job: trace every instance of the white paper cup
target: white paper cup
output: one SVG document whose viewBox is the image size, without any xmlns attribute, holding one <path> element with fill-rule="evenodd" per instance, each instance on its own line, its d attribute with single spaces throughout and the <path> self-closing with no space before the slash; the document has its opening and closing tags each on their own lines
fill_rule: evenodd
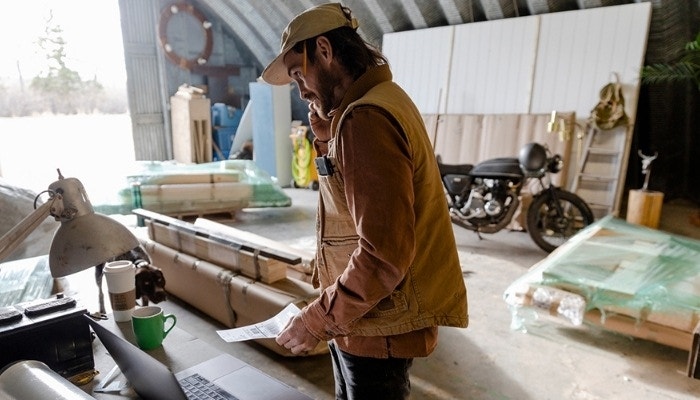
<svg viewBox="0 0 700 400">
<path fill-rule="evenodd" d="M 112 309 L 115 322 L 126 322 L 131 321 L 131 317 L 136 304 L 135 293 L 135 266 L 131 261 L 121 260 L 106 263 L 103 271 L 106 279 L 110 302 Z"/>
</svg>

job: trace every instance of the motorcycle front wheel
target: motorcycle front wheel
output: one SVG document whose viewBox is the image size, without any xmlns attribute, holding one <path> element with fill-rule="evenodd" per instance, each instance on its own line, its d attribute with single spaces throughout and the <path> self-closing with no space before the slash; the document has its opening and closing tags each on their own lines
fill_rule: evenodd
<svg viewBox="0 0 700 400">
<path fill-rule="evenodd" d="M 556 188 L 554 194 L 551 190 L 544 191 L 534 199 L 528 209 L 527 220 L 527 229 L 531 237 L 538 246 L 547 252 L 551 252 L 584 228 L 594 222 L 594 215 L 590 208 L 583 199 L 573 193 Z"/>
</svg>

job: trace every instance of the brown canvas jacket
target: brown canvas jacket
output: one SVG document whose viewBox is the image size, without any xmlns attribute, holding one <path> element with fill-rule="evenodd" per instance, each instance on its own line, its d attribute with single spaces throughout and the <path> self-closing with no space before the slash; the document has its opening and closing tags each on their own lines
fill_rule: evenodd
<svg viewBox="0 0 700 400">
<path fill-rule="evenodd" d="M 404 341 L 402 356 L 427 355 L 435 345 L 437 326 L 466 327 L 468 323 L 466 291 L 437 165 L 422 118 L 410 99 L 392 80 L 388 65 L 367 72 L 350 88 L 332 120 L 332 139 L 328 142 L 327 155 L 335 168 L 332 176 L 319 176 L 320 196 L 317 218 L 318 240 L 316 271 L 322 292 L 320 297 L 306 308 L 302 317 L 308 329 L 320 340 L 348 337 L 344 350 L 357 354 L 367 354 L 361 349 L 352 349 L 353 337 L 388 337 L 419 332 L 415 340 L 431 340 L 429 344 L 415 343 L 415 354 L 411 354 L 411 346 Z M 326 148 L 316 146 L 324 154 Z"/>
</svg>

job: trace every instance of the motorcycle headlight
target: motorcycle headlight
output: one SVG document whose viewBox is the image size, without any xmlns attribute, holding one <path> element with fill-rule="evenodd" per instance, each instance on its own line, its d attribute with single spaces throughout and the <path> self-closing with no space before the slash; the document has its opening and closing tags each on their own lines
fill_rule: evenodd
<svg viewBox="0 0 700 400">
<path fill-rule="evenodd" d="M 555 155 L 555 156 L 549 159 L 548 162 L 548 170 L 552 173 L 556 173 L 560 172 L 563 167 L 563 161 L 560 155 Z"/>
</svg>

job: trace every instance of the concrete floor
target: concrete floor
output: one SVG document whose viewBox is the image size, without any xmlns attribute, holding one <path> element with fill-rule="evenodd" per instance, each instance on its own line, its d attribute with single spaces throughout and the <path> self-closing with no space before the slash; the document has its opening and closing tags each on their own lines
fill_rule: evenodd
<svg viewBox="0 0 700 400">
<path fill-rule="evenodd" d="M 507 286 L 546 256 L 524 232 L 502 232 L 479 239 L 473 232 L 454 227 L 460 251 L 469 259 L 464 268 L 471 272 L 466 277 L 469 293 L 471 325 L 466 329 L 442 328 L 439 347 L 430 357 L 416 360 L 412 371 L 413 399 L 535 400 L 684 399 L 700 399 L 700 381 L 685 377 L 687 353 L 673 348 L 587 327 L 578 329 L 560 324 L 542 324 L 526 333 L 510 329 L 511 316 L 501 296 Z M 50 151 L 29 158 L 19 152 L 3 154 L 3 174 L 39 192 L 55 179 L 55 167 L 59 165 L 67 176 L 77 176 L 83 181 L 94 202 L 99 191 L 84 165 L 117 165 L 133 156 L 128 115 L 115 121 L 112 116 L 90 116 L 95 120 L 94 129 L 73 126 L 73 117 L 31 120 L 31 131 L 37 134 L 54 135 L 56 131 L 74 134 L 67 141 L 86 143 L 96 149 L 110 148 L 110 152 L 81 150 L 70 158 Z M 224 351 L 229 352 L 319 400 L 332 399 L 333 382 L 330 362 L 327 355 L 303 358 L 285 358 L 255 343 L 226 343 L 214 332 L 223 327 L 210 318 L 175 299 L 160 304 L 178 315 L 178 326 Z M 292 245 L 304 247 L 313 245 L 315 207 L 318 193 L 305 189 L 284 189 L 293 199 L 292 207 L 248 210 L 236 215 L 235 220 L 221 222 Z M 697 207 L 683 202 L 664 203 L 660 229 L 700 239 L 700 228 L 688 223 L 689 214 L 697 211 Z M 6 132 L 28 131 L 25 119 L 6 119 Z M 28 148 L 38 139 L 35 135 L 24 135 Z M 104 169 L 96 169 L 95 176 L 103 179 Z M 86 271 L 87 281 L 92 286 L 91 271 Z M 96 130 L 105 134 L 96 136 Z"/>
<path fill-rule="evenodd" d="M 416 359 L 412 371 L 413 399 L 511 399 L 515 400 L 572 399 L 696 399 L 700 397 L 700 381 L 686 377 L 687 352 L 658 344 L 584 326 L 579 328 L 564 323 L 546 322 L 534 323 L 527 332 L 510 329 L 511 316 L 502 296 L 507 286 L 546 256 L 525 233 L 508 231 L 486 236 L 481 240 L 472 232 L 455 226 L 456 239 L 463 258 L 470 305 L 470 325 L 467 329 L 441 328 L 439 347 L 429 358 Z M 333 399 L 333 379 L 329 355 L 300 358 L 283 357 L 255 343 L 224 343 L 214 331 L 222 327 L 200 312 L 181 313 L 182 308 L 190 308 L 176 299 L 161 304 L 165 309 L 178 314 L 178 326 L 214 345 L 222 351 L 229 352 L 317 399 Z M 295 246 L 307 248 L 313 244 L 315 208 L 318 193 L 307 189 L 284 189 L 292 198 L 292 207 L 243 210 L 232 220 L 218 220 L 226 224 Z M 700 239 L 700 228 L 688 224 L 688 215 L 696 211 L 691 204 L 665 204 L 660 229 Z"/>
</svg>

